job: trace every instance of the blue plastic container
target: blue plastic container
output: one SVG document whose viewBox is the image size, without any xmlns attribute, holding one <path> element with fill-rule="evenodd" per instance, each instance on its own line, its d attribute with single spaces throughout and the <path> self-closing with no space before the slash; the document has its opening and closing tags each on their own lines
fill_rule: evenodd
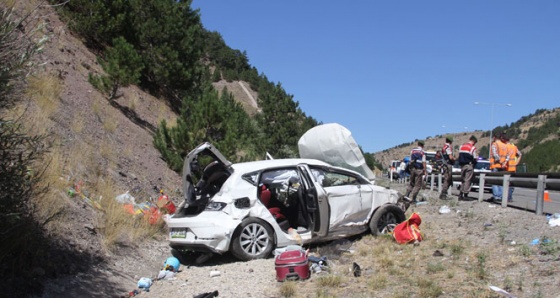
<svg viewBox="0 0 560 298">
<path fill-rule="evenodd" d="M 180 263 L 178 259 L 174 257 L 171 257 L 167 258 L 163 266 L 164 270 L 170 270 L 168 271 L 178 272 L 178 271 L 180 267 Z M 173 269 L 170 268 L 172 267 Z"/>
</svg>

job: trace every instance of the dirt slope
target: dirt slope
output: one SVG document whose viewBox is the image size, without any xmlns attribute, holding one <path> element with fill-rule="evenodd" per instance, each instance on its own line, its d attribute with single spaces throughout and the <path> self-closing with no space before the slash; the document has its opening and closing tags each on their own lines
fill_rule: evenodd
<svg viewBox="0 0 560 298">
<path fill-rule="evenodd" d="M 34 17 L 45 23 L 45 31 L 49 36 L 49 40 L 40 54 L 35 57 L 41 66 L 33 75 L 38 81 L 55 79 L 60 86 L 58 101 L 47 104 L 53 111 L 47 111 L 34 104 L 30 105 L 27 112 L 47 117 L 42 123 L 45 132 L 50 133 L 54 148 L 62 154 L 67 170 L 59 177 L 69 185 L 82 181 L 84 193 L 94 199 L 100 199 L 99 194 L 90 193 L 94 184 L 104 183 L 119 193 L 130 192 L 138 203 L 157 198 L 159 189 L 164 189 L 177 203 L 180 196 L 181 179 L 179 175 L 169 169 L 152 144 L 154 130 L 162 119 L 174 120 L 175 116 L 165 104 L 134 86 L 122 89 L 122 96 L 111 102 L 90 85 L 87 74 L 103 72 L 95 56 L 83 45 L 82 41 L 72 34 L 61 21 L 52 7 L 39 6 Z M 65 195 L 67 189 L 60 189 L 60 200 L 68 200 L 64 221 L 56 224 L 56 231 L 49 231 L 65 252 L 73 252 L 71 256 L 52 258 L 54 262 L 65 260 L 69 264 L 60 272 L 46 272 L 41 266 L 31 268 L 39 280 L 56 274 L 57 279 L 46 282 L 44 297 L 59 297 L 65 295 L 76 297 L 110 297 L 133 289 L 139 277 L 152 274 L 170 254 L 165 238 L 147 239 L 139 243 L 131 243 L 124 238 L 117 250 L 111 251 L 104 249 L 100 231 L 102 227 L 94 209 L 79 197 L 69 198 Z M 18 3 L 25 10 L 39 3 L 33 0 Z"/>
</svg>

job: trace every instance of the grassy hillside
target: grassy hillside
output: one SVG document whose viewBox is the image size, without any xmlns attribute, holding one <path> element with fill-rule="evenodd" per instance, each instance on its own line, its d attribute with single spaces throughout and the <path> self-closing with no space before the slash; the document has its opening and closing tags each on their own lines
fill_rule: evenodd
<svg viewBox="0 0 560 298">
<path fill-rule="evenodd" d="M 560 156 L 557 155 L 560 150 L 560 108 L 556 108 L 551 110 L 542 109 L 523 117 L 509 125 L 495 127 L 492 133 L 497 134 L 504 131 L 511 139 L 510 141 L 517 145 L 523 155 L 521 163 L 525 163 L 527 167 L 527 172 L 556 172 L 560 171 Z M 375 159 L 386 169 L 392 159 L 400 159 L 409 154 L 412 147 L 416 145 L 415 139 L 410 141 L 412 142 L 403 144 L 374 153 Z M 454 140 L 453 144 L 456 152 L 461 144 L 465 143 L 471 135 L 475 135 L 478 139 L 477 147 L 481 156 L 487 157 L 490 138 L 488 131 L 475 131 L 473 132 L 452 133 Z M 439 135 L 432 137 L 425 138 L 425 150 L 434 150 L 441 149 L 445 141 L 444 136 Z"/>
</svg>

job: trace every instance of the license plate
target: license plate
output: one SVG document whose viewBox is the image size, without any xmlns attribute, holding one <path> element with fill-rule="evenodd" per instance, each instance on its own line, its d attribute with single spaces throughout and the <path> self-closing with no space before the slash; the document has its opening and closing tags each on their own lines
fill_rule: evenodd
<svg viewBox="0 0 560 298">
<path fill-rule="evenodd" d="M 175 239 L 179 238 L 181 239 L 185 239 L 187 235 L 187 230 L 185 229 L 171 229 L 170 234 L 170 238 Z"/>
</svg>

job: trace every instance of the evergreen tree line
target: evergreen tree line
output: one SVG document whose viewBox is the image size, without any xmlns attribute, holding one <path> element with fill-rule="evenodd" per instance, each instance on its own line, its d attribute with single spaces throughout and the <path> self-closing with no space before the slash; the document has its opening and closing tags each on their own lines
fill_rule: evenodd
<svg viewBox="0 0 560 298">
<path fill-rule="evenodd" d="M 90 83 L 107 94 L 109 101 L 118 95 L 119 87 L 135 84 L 154 95 L 167 101 L 180 115 L 176 125 L 171 126 L 165 120 L 160 123 L 154 137 L 154 144 L 160 151 L 163 157 L 174 170 L 181 171 L 183 157 L 197 145 L 206 141 L 212 142 L 226 157 L 235 162 L 263 158 L 267 152 L 276 158 L 294 157 L 298 156 L 297 143 L 299 137 L 309 129 L 319 124 L 317 120 L 305 114 L 290 94 L 286 93 L 281 84 L 270 82 L 264 74 L 259 74 L 256 68 L 250 65 L 246 53 L 228 47 L 219 33 L 206 30 L 201 24 L 199 11 L 191 9 L 191 0 L 157 0 L 145 1 L 139 0 L 72 0 L 59 8 L 70 28 L 83 37 L 87 46 L 97 54 L 106 74 L 90 74 Z M 248 82 L 253 90 L 258 92 L 257 103 L 261 111 L 251 118 L 225 89 L 219 94 L 210 83 L 223 79 L 228 81 L 241 80 Z"/>
</svg>

